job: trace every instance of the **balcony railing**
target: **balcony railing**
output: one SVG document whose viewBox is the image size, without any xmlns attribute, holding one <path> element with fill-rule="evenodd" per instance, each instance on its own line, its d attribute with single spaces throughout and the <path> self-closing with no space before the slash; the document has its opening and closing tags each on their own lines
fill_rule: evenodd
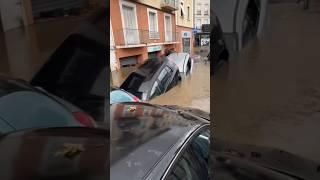
<svg viewBox="0 0 320 180">
<path fill-rule="evenodd" d="M 161 32 L 138 29 L 122 29 L 114 32 L 114 38 L 116 47 L 117 46 L 134 46 L 145 45 L 149 43 L 163 43 L 174 42 L 178 41 L 178 37 L 179 33 L 170 31 L 159 31 Z"/>
<path fill-rule="evenodd" d="M 178 4 L 179 6 L 178 0 L 162 0 L 161 4 L 161 8 L 164 10 L 169 11 L 175 11 L 179 9 Z"/>
<path fill-rule="evenodd" d="M 179 33 L 178 32 L 166 31 L 165 32 L 165 42 L 174 42 L 178 41 L 178 37 Z"/>
</svg>

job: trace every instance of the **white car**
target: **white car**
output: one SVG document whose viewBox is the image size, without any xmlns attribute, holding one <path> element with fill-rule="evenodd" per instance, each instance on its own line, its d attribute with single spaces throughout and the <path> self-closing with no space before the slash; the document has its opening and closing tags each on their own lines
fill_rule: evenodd
<svg viewBox="0 0 320 180">
<path fill-rule="evenodd" d="M 176 52 L 169 54 L 167 57 L 170 61 L 174 62 L 178 67 L 179 68 L 179 72 L 183 75 L 186 76 L 192 73 L 193 65 L 193 60 L 190 56 L 190 54 L 186 53 L 177 53 Z"/>
</svg>

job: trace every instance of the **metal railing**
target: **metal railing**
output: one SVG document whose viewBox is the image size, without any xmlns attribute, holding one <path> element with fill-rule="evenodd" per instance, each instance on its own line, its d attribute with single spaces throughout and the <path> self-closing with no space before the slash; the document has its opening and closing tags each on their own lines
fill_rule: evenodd
<svg viewBox="0 0 320 180">
<path fill-rule="evenodd" d="M 165 31 L 165 42 L 174 42 L 178 41 L 179 35 L 179 33 L 177 32 L 169 31 Z"/>
<path fill-rule="evenodd" d="M 156 43 L 167 42 L 174 42 L 178 40 L 178 35 L 179 33 L 171 31 L 152 31 L 140 29 L 122 29 L 115 31 L 114 34 L 115 45 L 118 46 L 137 45 L 142 44 L 153 43 L 158 42 Z"/>
</svg>

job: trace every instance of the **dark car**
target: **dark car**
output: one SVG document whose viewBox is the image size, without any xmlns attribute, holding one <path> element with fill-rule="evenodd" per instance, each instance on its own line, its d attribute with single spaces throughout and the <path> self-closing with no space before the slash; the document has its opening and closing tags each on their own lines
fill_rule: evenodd
<svg viewBox="0 0 320 180">
<path fill-rule="evenodd" d="M 124 90 L 116 87 L 115 86 L 111 86 L 110 89 L 110 104 L 118 103 L 123 102 L 140 102 L 140 100 L 139 98 Z"/>
<path fill-rule="evenodd" d="M 92 117 L 86 113 L 81 109 L 70 103 L 39 88 L 35 88 L 23 80 L 15 79 L 3 76 L 0 75 L 0 134 L 6 133 L 18 130 L 38 127 L 53 127 L 78 126 L 95 127 L 96 124 Z"/>
<path fill-rule="evenodd" d="M 111 137 L 110 147 L 111 147 L 110 157 L 111 169 L 110 173 L 111 180 L 128 179 L 134 180 L 151 179 L 167 179 L 171 180 L 180 179 L 208 179 L 208 168 L 210 129 L 210 122 L 206 119 L 201 117 L 190 111 L 185 111 L 174 106 L 167 107 L 161 106 L 157 106 L 144 103 L 123 103 L 111 105 L 110 111 Z"/>
<path fill-rule="evenodd" d="M 97 121 L 103 121 L 105 97 L 107 93 L 107 80 L 108 70 L 106 58 L 106 28 L 106 8 L 102 8 L 94 13 L 88 20 L 83 22 L 81 27 L 69 35 L 53 53 L 48 60 L 35 75 L 31 81 L 31 85 L 40 87 L 53 94 L 79 107 L 84 110 L 89 114 Z"/>
<path fill-rule="evenodd" d="M 181 79 L 181 76 L 178 68 L 176 64 L 165 57 L 155 58 L 149 59 L 143 64 L 134 72 L 130 74 L 122 84 L 120 88 L 125 90 L 136 96 L 143 101 L 147 101 L 168 91 L 172 88 L 178 84 Z"/>
<path fill-rule="evenodd" d="M 212 70 L 211 73 L 214 74 L 218 67 L 221 63 L 223 61 L 227 61 L 229 58 L 229 52 L 226 46 L 225 40 L 224 39 L 222 30 L 218 19 L 217 16 L 213 15 L 213 28 L 212 28 L 210 36 L 211 36 L 210 39 L 212 39 L 212 45 L 211 49 L 214 51 L 210 51 L 208 59 L 211 61 Z"/>
<path fill-rule="evenodd" d="M 274 148 L 251 145 L 245 145 L 232 142 L 228 142 L 220 139 L 214 138 L 213 146 L 213 151 L 209 154 L 212 158 L 210 162 L 211 166 L 211 179 L 224 180 L 320 180 L 319 163 L 304 158 L 288 152 Z"/>
<path fill-rule="evenodd" d="M 49 128 L 33 129 L 2 135 L 0 141 L 0 180 L 62 180 L 66 179 L 89 180 L 105 180 L 109 179 L 109 131 L 100 129 L 91 128 L 69 127 L 61 127 L 57 128 Z"/>
</svg>

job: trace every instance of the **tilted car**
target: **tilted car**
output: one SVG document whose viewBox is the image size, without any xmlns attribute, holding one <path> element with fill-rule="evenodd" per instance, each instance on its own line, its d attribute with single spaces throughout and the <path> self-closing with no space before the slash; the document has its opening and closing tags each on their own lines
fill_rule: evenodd
<svg viewBox="0 0 320 180">
<path fill-rule="evenodd" d="M 174 62 L 178 67 L 179 68 L 179 72 L 184 76 L 186 76 L 192 73 L 193 65 L 194 61 L 193 60 L 190 56 L 190 54 L 186 53 L 180 53 L 172 52 L 174 53 L 170 53 L 167 57 L 170 61 Z"/>
<path fill-rule="evenodd" d="M 121 89 L 114 86 L 111 86 L 110 89 L 110 104 L 118 103 L 123 102 L 140 102 L 140 99 L 130 93 L 126 91 Z"/>
<path fill-rule="evenodd" d="M 212 39 L 212 51 L 210 51 L 208 59 L 211 61 L 211 71 L 210 71 L 212 75 L 216 72 L 217 69 L 223 61 L 225 61 L 229 60 L 229 52 L 226 46 L 226 45 L 224 37 L 220 24 L 218 17 L 214 14 L 213 15 L 213 27 L 210 34 L 210 38 Z"/>
<path fill-rule="evenodd" d="M 216 14 L 220 21 L 223 33 L 228 37 L 226 38 L 230 45 L 229 49 L 230 48 L 234 49 L 241 50 L 244 46 L 250 39 L 254 39 L 256 37 L 260 37 L 263 31 L 264 26 L 266 21 L 266 17 L 267 7 L 268 0 L 213 0 L 213 6 L 212 10 Z"/>
<path fill-rule="evenodd" d="M 2 76 L 0 76 L 0 134 L 6 133 L 18 130 L 40 127 L 55 127 L 78 126 L 95 127 L 96 124 L 93 118 L 81 109 L 70 103 L 41 89 L 33 87 L 25 81 Z"/>
<path fill-rule="evenodd" d="M 93 13 L 88 20 L 84 21 L 78 29 L 66 37 L 66 38 L 56 50 L 52 54 L 47 61 L 39 70 L 31 80 L 31 85 L 40 87 L 53 94 L 79 107 L 92 116 L 97 121 L 103 121 L 105 99 L 107 87 L 107 82 L 108 69 L 106 61 L 105 51 L 107 47 L 105 39 L 106 26 L 106 8 L 101 8 Z"/>
<path fill-rule="evenodd" d="M 177 179 L 209 179 L 208 174 L 209 147 L 210 141 L 210 121 L 190 111 L 186 111 L 175 106 L 157 106 L 144 103 L 122 103 L 111 105 L 110 112 L 110 123 L 111 127 L 110 144 L 110 180 L 128 179 L 132 180 L 153 179 L 166 179 L 170 180 Z"/>
<path fill-rule="evenodd" d="M 121 85 L 120 88 L 125 90 L 136 96 L 143 101 L 147 101 L 168 91 L 179 83 L 181 79 L 181 75 L 177 66 L 174 62 L 172 62 L 165 57 L 157 57 L 159 58 L 154 58 L 146 60 L 146 62 L 139 67 L 136 71 L 131 73 L 125 80 Z"/>
</svg>

